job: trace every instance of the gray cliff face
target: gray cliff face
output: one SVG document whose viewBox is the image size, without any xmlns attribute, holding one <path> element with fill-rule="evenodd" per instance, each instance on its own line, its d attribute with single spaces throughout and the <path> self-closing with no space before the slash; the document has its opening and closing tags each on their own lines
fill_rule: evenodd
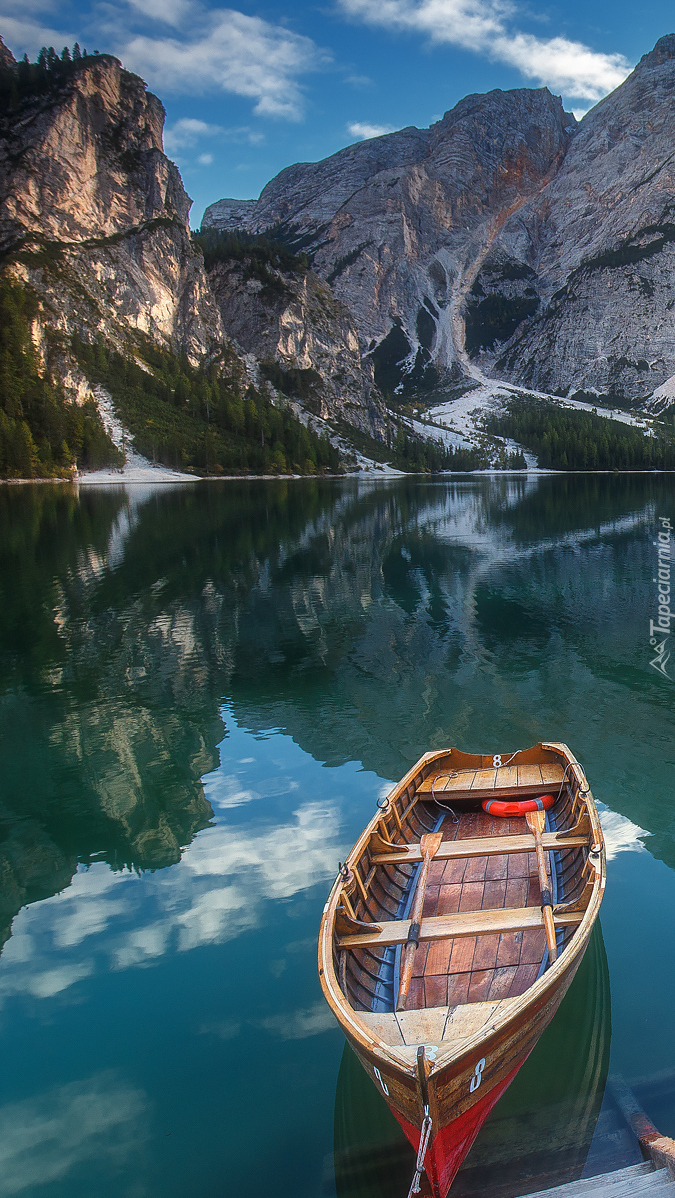
<svg viewBox="0 0 675 1198">
<path fill-rule="evenodd" d="M 314 268 L 351 310 L 365 352 L 370 352 L 391 335 L 384 357 L 405 360 L 404 369 L 420 378 L 432 358 L 447 376 L 463 358 L 463 334 L 458 335 L 468 274 L 490 245 L 500 225 L 557 172 L 577 122 L 547 90 L 521 90 L 467 97 L 428 131 L 412 128 L 351 146 L 321 163 L 291 166 L 269 183 L 255 204 L 223 200 L 206 211 L 204 225 L 255 232 L 275 228 L 312 251 Z"/>
<path fill-rule="evenodd" d="M 518 91 L 467 97 L 430 130 L 409 129 L 348 148 L 324 162 L 292 166 L 269 183 L 257 202 L 220 202 L 205 213 L 206 223 L 255 230 L 273 227 L 312 250 L 314 267 L 351 310 L 364 353 L 375 358 L 377 380 L 394 388 L 398 378 L 424 387 L 465 374 L 488 373 L 528 387 L 565 395 L 583 391 L 618 400 L 641 400 L 662 386 L 675 399 L 675 34 L 662 38 L 626 81 L 577 124 L 547 91 Z"/>
<path fill-rule="evenodd" d="M 209 272 L 209 279 L 225 327 L 241 349 L 265 362 L 274 361 L 285 370 L 313 371 L 316 377 L 308 382 L 308 393 L 303 399 L 305 406 L 323 419 L 341 419 L 381 441 L 386 438 L 385 408 L 372 378 L 372 363 L 361 361 L 358 336 L 348 309 L 313 272 L 272 272 L 278 286 L 273 290 L 247 272 L 245 262 L 231 260 L 217 263 Z"/>
<path fill-rule="evenodd" d="M 43 300 L 44 323 L 64 333 L 87 328 L 120 343 L 134 330 L 187 352 L 195 360 L 224 338 L 219 314 L 209 292 L 200 255 L 191 246 L 188 224 L 189 202 L 177 170 L 162 152 L 163 107 L 138 78 L 127 73 L 116 59 L 105 56 L 79 70 L 57 89 L 24 100 L 19 111 L 4 119 L 0 131 L 0 245 L 18 274 L 31 283 Z"/>
<path fill-rule="evenodd" d="M 484 359 L 485 365 L 496 363 L 496 373 L 517 382 L 562 394 L 585 390 L 628 399 L 646 396 L 675 373 L 675 159 L 675 36 L 669 35 L 640 61 L 630 78 L 586 116 L 558 174 L 542 194 L 531 201 L 506 223 L 495 241 L 492 261 L 486 262 L 478 281 L 487 293 L 502 290 L 494 285 L 495 272 L 507 273 L 520 266 L 529 271 L 527 283 L 538 299 L 537 311 L 504 347 L 497 344 Z"/>
</svg>

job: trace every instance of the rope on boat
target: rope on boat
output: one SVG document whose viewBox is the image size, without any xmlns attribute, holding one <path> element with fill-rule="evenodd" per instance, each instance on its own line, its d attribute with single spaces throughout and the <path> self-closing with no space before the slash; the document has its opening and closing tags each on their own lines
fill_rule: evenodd
<svg viewBox="0 0 675 1198">
<path fill-rule="evenodd" d="M 442 808 L 447 812 L 449 812 L 452 818 L 452 822 L 457 825 L 459 824 L 459 819 L 455 813 L 454 809 L 442 803 L 434 796 L 432 786 L 432 797 L 435 804 Z"/>
<path fill-rule="evenodd" d="M 431 788 L 431 798 L 437 805 L 450 813 L 454 824 L 459 824 L 459 820 L 453 808 L 448 806 L 440 801 L 436 796 L 434 786 L 441 779 L 449 779 L 456 778 L 461 771 L 457 770 L 450 772 L 438 775 L 432 779 Z M 504 761 L 499 763 L 503 766 L 508 766 L 510 762 L 523 750 L 519 749 L 514 752 Z M 447 792 L 440 792 L 445 794 Z"/>
<path fill-rule="evenodd" d="M 422 1125 L 420 1143 L 417 1156 L 416 1164 L 416 1168 L 408 1195 L 409 1198 L 413 1195 L 420 1193 L 421 1185 L 420 1187 L 421 1176 L 424 1171 L 424 1163 L 427 1150 L 431 1135 L 432 1125 L 432 1120 L 429 1114 L 429 1106 L 424 1106 L 424 1117 Z"/>
<path fill-rule="evenodd" d="M 574 765 L 579 766 L 587 783 L 586 772 L 582 764 L 575 759 L 574 761 L 568 762 L 564 769 L 563 776 L 556 801 L 560 799 L 564 785 L 567 772 Z M 584 799 L 591 791 L 587 784 L 583 789 L 579 783 L 578 795 Z"/>
</svg>

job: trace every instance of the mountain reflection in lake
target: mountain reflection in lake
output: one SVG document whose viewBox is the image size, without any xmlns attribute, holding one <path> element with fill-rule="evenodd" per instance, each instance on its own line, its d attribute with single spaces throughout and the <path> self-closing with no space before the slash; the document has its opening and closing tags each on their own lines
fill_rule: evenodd
<svg viewBox="0 0 675 1198">
<path fill-rule="evenodd" d="M 673 515 L 669 477 L 635 475 L 443 480 L 247 482 L 98 490 L 46 485 L 0 489 L 0 661 L 2 717 L 0 815 L 0 1036 L 4 1062 L 0 1108 L 0 1195 L 212 1196 L 234 1193 L 300 1198 L 334 1194 L 333 1109 L 343 1041 L 322 1001 L 315 973 L 315 938 L 320 912 L 337 863 L 371 814 L 376 798 L 428 747 L 515 749 L 548 737 L 570 742 L 585 766 L 604 815 L 612 860 L 602 919 L 612 987 L 612 1067 L 634 1083 L 661 1131 L 675 1133 L 675 1031 L 661 1017 L 675 978 L 672 956 L 662 951 L 675 899 L 675 831 L 671 811 L 673 686 L 649 667 L 656 516 Z M 468 1158 L 465 1172 L 484 1183 L 528 1154 L 522 1144 L 508 1161 L 508 1119 L 528 1123 L 514 1083 Z M 580 1168 L 605 1083 L 608 1012 L 591 1092 L 580 1073 L 577 1110 L 591 1111 L 575 1144 L 558 1153 L 560 1177 Z M 559 1074 L 553 1065 L 568 1032 L 560 1016 L 549 1031 L 529 1095 L 546 1074 L 551 1105 L 574 1102 L 575 1069 Z M 406 1193 L 408 1159 L 394 1156 Z"/>
</svg>

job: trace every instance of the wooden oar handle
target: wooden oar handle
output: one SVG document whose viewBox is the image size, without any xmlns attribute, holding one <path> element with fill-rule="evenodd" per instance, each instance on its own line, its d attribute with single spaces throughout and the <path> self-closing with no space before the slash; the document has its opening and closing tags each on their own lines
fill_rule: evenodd
<svg viewBox="0 0 675 1198">
<path fill-rule="evenodd" d="M 411 924 L 402 955 L 397 1011 L 405 1011 L 414 963 L 415 954 L 419 941 L 421 918 L 430 864 L 430 857 L 426 855 L 422 866 L 411 913 Z"/>
<path fill-rule="evenodd" d="M 442 832 L 423 836 L 420 845 L 423 855 L 423 861 L 410 914 L 411 924 L 407 940 L 402 955 L 399 989 L 396 1010 L 405 1011 L 412 974 L 415 953 L 419 943 L 420 927 L 431 861 L 440 847 L 442 840 Z"/>
<path fill-rule="evenodd" d="M 529 829 L 534 834 L 541 898 L 542 914 L 550 962 L 555 962 L 558 957 L 555 925 L 552 908 L 552 897 L 545 854 L 542 841 L 542 833 L 545 820 L 545 815 L 543 811 L 527 812 L 526 818 Z"/>
</svg>

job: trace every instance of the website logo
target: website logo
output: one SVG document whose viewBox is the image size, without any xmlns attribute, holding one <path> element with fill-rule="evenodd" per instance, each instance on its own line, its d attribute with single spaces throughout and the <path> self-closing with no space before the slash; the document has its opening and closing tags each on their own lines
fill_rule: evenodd
<svg viewBox="0 0 675 1198">
<path fill-rule="evenodd" d="M 675 616 L 675 612 L 671 611 L 672 524 L 668 517 L 658 517 L 659 527 L 657 539 L 652 543 L 657 550 L 657 575 L 652 581 L 656 584 L 657 618 L 649 621 L 649 643 L 656 652 L 649 665 L 669 680 L 673 679 L 667 668 L 671 654 L 668 645 L 671 632 L 671 623 Z"/>
</svg>

